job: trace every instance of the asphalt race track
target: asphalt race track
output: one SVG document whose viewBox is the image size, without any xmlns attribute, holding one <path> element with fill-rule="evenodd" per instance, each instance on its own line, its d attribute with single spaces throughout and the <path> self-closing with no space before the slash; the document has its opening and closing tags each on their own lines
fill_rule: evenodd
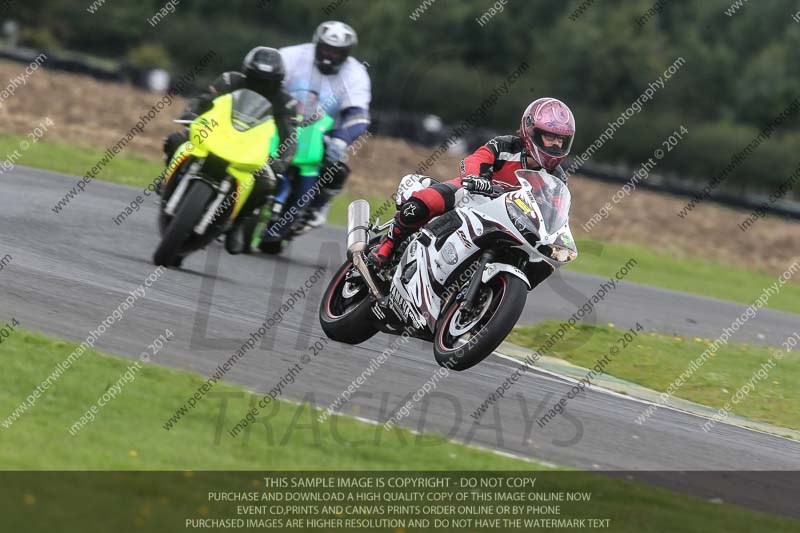
<svg viewBox="0 0 800 533">
<path fill-rule="evenodd" d="M 645 407 L 644 403 L 594 389 L 569 402 L 567 411 L 540 430 L 534 422 L 571 387 L 565 381 L 531 370 L 475 426 L 470 414 L 507 376 L 515 364 L 495 355 L 469 371 L 449 374 L 400 424 L 419 431 L 446 434 L 457 440 L 555 464 L 591 470 L 800 470 L 800 442 L 719 423 L 711 433 L 703 433 L 701 417 L 662 408 L 643 426 L 633 422 Z M 228 256 L 218 243 L 184 261 L 183 270 L 169 270 L 98 342 L 96 348 L 134 359 L 167 327 L 177 336 L 154 362 L 210 375 L 320 266 L 327 266 L 326 276 L 261 342 L 228 373 L 227 378 L 258 392 L 268 392 L 322 334 L 317 317 L 320 294 L 344 256 L 343 228 L 327 227 L 298 240 L 283 257 Z M 16 317 L 22 327 L 79 342 L 155 270 L 150 260 L 157 244 L 156 207 L 151 197 L 137 213 L 118 226 L 112 221 L 142 190 L 103 182 L 93 182 L 58 215 L 50 209 L 78 179 L 49 172 L 19 167 L 3 175 L 0 199 L 0 257 L 9 254 L 13 258 L 0 273 L 0 322 Z M 638 321 L 647 329 L 715 339 L 742 311 L 745 306 L 622 282 L 585 321 L 627 327 Z M 438 370 L 429 344 L 412 339 L 372 375 L 342 411 L 383 422 Z M 356 348 L 330 342 L 283 391 L 283 397 L 327 407 L 394 338 L 382 334 Z M 566 272 L 530 294 L 523 321 L 530 324 L 545 318 L 567 318 L 596 291 L 603 279 Z M 764 310 L 741 330 L 733 340 L 777 344 L 796 328 L 797 316 Z M 796 514 L 800 513 L 790 501 L 785 508 L 767 489 L 760 494 L 742 494 L 737 500 L 750 506 Z M 710 498 L 715 493 L 707 486 L 685 489 Z M 244 414 L 228 413 L 230 427 Z M 263 426 L 256 426 L 252 439 L 262 438 Z M 216 429 L 209 427 L 209 445 Z M 165 431 L 159 426 L 141 431 Z"/>
</svg>

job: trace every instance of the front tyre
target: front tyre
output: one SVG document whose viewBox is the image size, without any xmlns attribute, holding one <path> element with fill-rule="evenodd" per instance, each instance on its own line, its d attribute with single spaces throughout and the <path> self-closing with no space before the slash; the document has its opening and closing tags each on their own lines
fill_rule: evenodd
<svg viewBox="0 0 800 533">
<path fill-rule="evenodd" d="M 277 255 L 281 253 L 283 249 L 284 244 L 284 240 L 272 241 L 268 241 L 262 240 L 258 247 L 263 253 L 270 255 Z"/>
<path fill-rule="evenodd" d="M 192 233 L 194 228 L 204 214 L 208 204 L 216 193 L 209 184 L 196 179 L 190 186 L 178 209 L 176 214 L 165 230 L 161 241 L 154 255 L 153 261 L 156 266 L 174 266 L 180 264 L 181 254 L 182 249 Z"/>
<path fill-rule="evenodd" d="M 371 301 L 369 290 L 360 277 L 352 281 L 348 277 L 348 272 L 355 270 L 351 262 L 347 261 L 337 271 L 322 297 L 319 314 L 321 327 L 329 338 L 336 341 L 349 344 L 358 344 L 367 340 L 376 334 L 378 330 L 372 323 Z"/>
<path fill-rule="evenodd" d="M 434 344 L 434 354 L 438 365 L 457 371 L 468 369 L 483 360 L 497 348 L 511 331 L 517 322 L 523 310 L 527 296 L 527 285 L 519 278 L 503 271 L 481 287 L 472 310 L 467 314 L 461 309 L 462 303 L 451 297 L 445 305 L 435 329 Z"/>
</svg>

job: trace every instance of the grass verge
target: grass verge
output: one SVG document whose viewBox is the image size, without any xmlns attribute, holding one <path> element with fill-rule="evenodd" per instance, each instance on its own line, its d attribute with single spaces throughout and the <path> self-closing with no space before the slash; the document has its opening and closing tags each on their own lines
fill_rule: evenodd
<svg viewBox="0 0 800 533">
<path fill-rule="evenodd" d="M 20 149 L 20 142 L 27 140 L 25 136 L 0 134 L 0 153 L 10 154 L 18 149 L 21 156 L 17 163 L 29 166 L 77 176 L 82 176 L 92 169 L 104 155 L 104 151 L 95 148 L 52 141 L 40 141 L 31 145 L 25 150 Z M 109 162 L 97 175 L 96 179 L 144 188 L 164 169 L 163 163 L 130 153 L 123 153 Z"/>
<path fill-rule="evenodd" d="M 734 414 L 780 426 L 800 430 L 800 415 L 795 407 L 800 403 L 800 353 L 788 352 L 781 360 L 774 359 L 774 348 L 739 344 L 729 344 L 720 346 L 675 394 L 678 397 L 717 409 L 722 408 L 729 403 Z M 561 339 L 549 354 L 586 368 L 593 368 L 615 345 L 620 353 L 609 357 L 610 361 L 604 369 L 605 373 L 659 392 L 665 391 L 713 341 L 704 339 L 665 335 L 659 333 L 639 332 L 625 348 L 619 340 L 625 331 L 610 327 L 578 324 Z M 546 321 L 534 326 L 517 326 L 507 340 L 532 349 L 538 349 L 559 325 L 559 321 Z M 756 386 L 737 404 L 731 398 L 749 382 Z M 771 359 L 775 366 L 768 363 Z"/>
<path fill-rule="evenodd" d="M 249 426 L 254 429 L 232 438 L 227 432 L 249 409 L 252 396 L 236 385 L 221 382 L 169 431 L 162 426 L 205 380 L 200 375 L 144 364 L 118 396 L 97 411 L 92 421 L 72 436 L 68 429 L 123 375 L 133 362 L 88 350 L 37 403 L 8 428 L 0 426 L 3 438 L 0 464 L 9 469 L 118 470 L 201 469 L 205 470 L 370 469 L 388 470 L 533 469 L 541 466 L 450 443 L 436 436 L 416 436 L 404 430 L 385 431 L 382 426 L 370 425 L 348 417 L 317 423 L 316 418 L 321 411 L 289 402 L 277 402 L 278 408 L 265 413 L 265 422 Z M 9 415 L 76 345 L 16 329 L 2 345 L 6 367 L 0 378 L 0 421 Z M 347 446 L 357 441 L 365 445 Z M 418 453 L 422 445 L 426 453 Z"/>
<path fill-rule="evenodd" d="M 630 244 L 613 244 L 590 240 L 578 241 L 581 256 L 568 270 L 610 278 L 630 258 L 634 258 L 640 263 L 625 278 L 629 281 L 747 304 L 752 303 L 764 289 L 774 283 L 778 277 L 693 257 L 681 258 L 659 253 L 642 246 Z M 104 155 L 100 150 L 50 141 L 33 144 L 24 154 L 19 163 L 82 177 Z M 163 170 L 163 165 L 156 161 L 125 153 L 117 157 L 98 174 L 98 179 L 144 188 Z M 800 314 L 800 283 L 789 283 L 766 304 L 768 308 Z M 346 225 L 346 209 L 352 198 L 340 194 L 334 201 L 329 214 L 329 223 L 339 225 Z M 381 213 L 382 222 L 394 213 L 393 201 L 383 198 L 369 198 L 373 213 Z M 0 153 L 9 153 L 18 148 L 24 136 L 2 135 L 0 139 Z"/>
<path fill-rule="evenodd" d="M 250 395 L 234 384 L 217 383 L 214 397 L 204 399 L 169 432 L 161 425 L 204 381 L 203 376 L 146 364 L 126 386 L 96 414 L 96 419 L 72 437 L 66 429 L 134 363 L 130 361 L 88 350 L 34 406 L 10 428 L 3 428 L 2 464 L 6 469 L 95 470 L 293 470 L 538 470 L 538 465 L 447 442 L 426 435 L 424 448 L 408 444 L 418 438 L 403 430 L 393 430 L 376 446 L 375 432 L 384 430 L 346 416 L 337 418 L 336 438 L 332 437 L 331 419 L 313 429 L 311 408 L 284 402 L 270 420 L 266 441 L 261 423 L 248 441 L 232 439 L 225 430 L 217 437 L 223 399 L 227 399 L 228 424 L 249 406 Z M 185 517 L 209 514 L 207 492 L 221 490 L 220 479 L 199 478 L 189 483 L 174 476 L 157 485 L 142 475 L 89 476 L 76 488 L 74 478 L 61 475 L 35 478 L 22 473 L 0 488 L 0 509 L 10 530 L 49 531 L 55 521 L 63 531 L 67 524 L 80 524 L 82 532 L 108 531 L 113 519 L 151 531 L 174 531 Z M 797 522 L 729 506 L 709 503 L 654 487 L 577 472 L 581 490 L 592 492 L 592 513 L 612 520 L 614 531 L 673 531 L 677 532 L 728 531 L 796 531 Z M 5 417 L 76 345 L 17 329 L 2 344 L 6 367 L 0 378 L 0 412 Z M 548 491 L 575 490 L 575 477 L 549 477 Z M 256 473 L 240 490 L 257 490 L 262 476 Z M 106 513 L 85 513 L 85 501 Z M 368 442 L 364 447 L 345 443 Z"/>
</svg>

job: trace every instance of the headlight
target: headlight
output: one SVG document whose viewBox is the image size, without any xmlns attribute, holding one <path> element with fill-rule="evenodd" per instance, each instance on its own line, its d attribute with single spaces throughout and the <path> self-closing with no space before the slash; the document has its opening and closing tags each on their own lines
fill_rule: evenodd
<svg viewBox="0 0 800 533">
<path fill-rule="evenodd" d="M 551 245 L 551 257 L 557 261 L 564 263 L 572 261 L 577 258 L 577 252 L 568 248 L 563 247 L 556 245 Z"/>
<path fill-rule="evenodd" d="M 507 214 L 516 228 L 524 237 L 529 244 L 535 246 L 539 239 L 538 228 L 536 221 L 535 214 L 521 199 L 514 199 L 512 195 L 508 195 L 506 201 Z"/>
</svg>

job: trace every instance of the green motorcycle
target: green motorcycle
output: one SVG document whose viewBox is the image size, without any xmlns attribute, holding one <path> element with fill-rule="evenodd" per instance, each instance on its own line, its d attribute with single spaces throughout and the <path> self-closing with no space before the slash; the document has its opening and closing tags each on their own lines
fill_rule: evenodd
<svg viewBox="0 0 800 533">
<path fill-rule="evenodd" d="M 251 249 L 259 249 L 269 254 L 279 254 L 287 241 L 298 235 L 303 228 L 304 214 L 314 197 L 319 194 L 321 184 L 319 179 L 325 153 L 324 136 L 332 130 L 335 122 L 334 118 L 327 114 L 319 102 L 318 94 L 313 91 L 298 91 L 291 94 L 298 102 L 298 112 L 301 118 L 296 131 L 297 141 L 296 152 L 291 165 L 284 176 L 279 176 L 276 190 L 256 217 L 245 226 L 245 242 L 249 241 Z"/>
</svg>

